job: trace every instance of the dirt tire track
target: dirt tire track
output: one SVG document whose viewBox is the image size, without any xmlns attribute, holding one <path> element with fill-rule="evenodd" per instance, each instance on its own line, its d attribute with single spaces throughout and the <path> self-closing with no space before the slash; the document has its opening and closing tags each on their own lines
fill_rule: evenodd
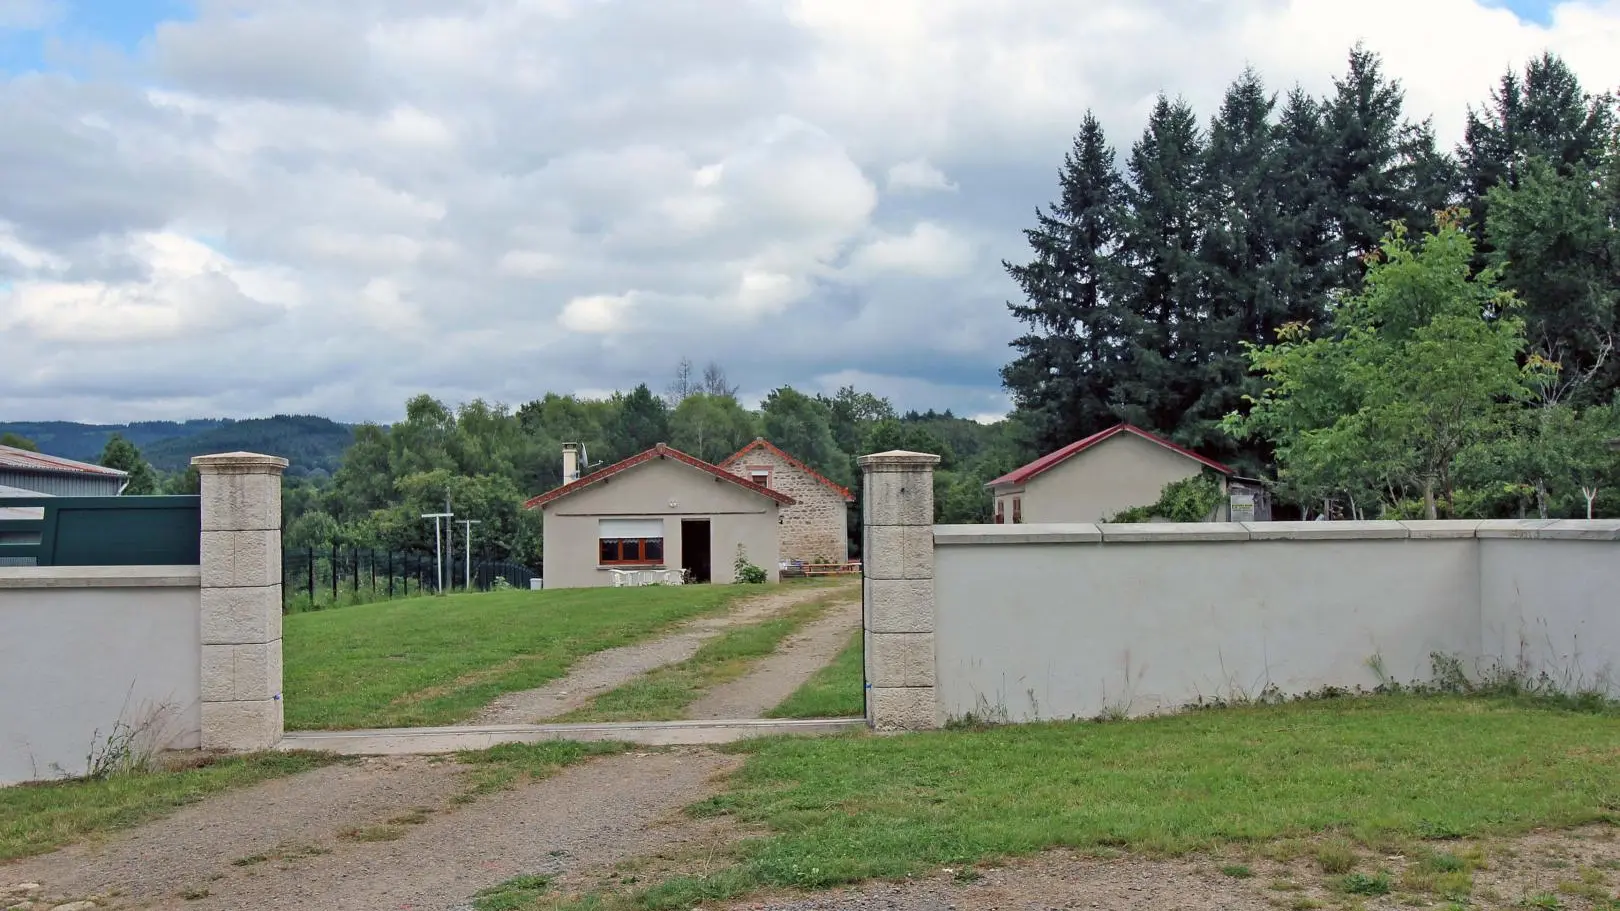
<svg viewBox="0 0 1620 911">
<path fill-rule="evenodd" d="M 717 686 L 687 708 L 687 716 L 693 719 L 727 719 L 760 717 L 783 702 L 820 670 L 829 664 L 848 643 L 852 632 L 861 627 L 861 608 L 858 591 L 850 594 L 854 600 L 833 604 L 824 615 L 792 635 L 772 654 L 763 659 L 742 678 Z"/>
<path fill-rule="evenodd" d="M 353 911 L 467 908 L 474 893 L 519 874 L 556 874 L 649 852 L 701 836 L 677 816 L 679 809 L 716 791 L 716 777 L 735 768 L 741 759 L 697 749 L 615 755 L 569 768 L 546 780 L 489 795 L 459 809 L 446 801 L 461 783 L 457 764 L 409 760 L 390 771 L 346 766 L 318 770 L 205 801 L 167 818 L 111 837 L 100 848 L 75 848 L 0 868 L 0 880 L 40 882 L 52 898 L 116 894 L 111 907 L 195 911 L 234 909 Z M 430 802 L 438 797 L 440 810 L 393 841 L 352 843 L 338 840 L 338 833 L 351 826 L 376 824 Z M 288 840 L 330 848 L 330 853 L 237 866 L 231 861 L 270 850 Z"/>
<path fill-rule="evenodd" d="M 39 881 L 52 898 L 77 899 L 121 889 L 119 904 L 154 900 L 203 883 L 216 872 L 232 869 L 232 861 L 295 846 L 332 847 L 336 834 L 346 829 L 376 823 L 419 807 L 439 807 L 465 788 L 457 764 L 414 757 L 386 757 L 329 766 L 210 797 L 159 820 L 46 855 L 0 865 L 0 882 Z"/>
<path fill-rule="evenodd" d="M 664 637 L 619 648 L 604 650 L 580 659 L 568 674 L 537 689 L 503 694 L 466 724 L 475 725 L 534 723 L 555 718 L 582 707 L 601 694 L 659 668 L 689 659 L 703 644 L 730 628 L 766 620 L 805 602 L 826 596 L 829 590 L 823 586 L 784 589 L 744 601 L 725 615 L 689 621 Z"/>
</svg>

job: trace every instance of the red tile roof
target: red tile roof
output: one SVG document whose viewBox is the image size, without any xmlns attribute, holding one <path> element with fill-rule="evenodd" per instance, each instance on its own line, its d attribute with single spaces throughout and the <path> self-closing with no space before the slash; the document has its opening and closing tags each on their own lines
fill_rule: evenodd
<svg viewBox="0 0 1620 911">
<path fill-rule="evenodd" d="M 757 438 L 738 452 L 719 463 L 721 467 L 730 467 L 750 452 L 762 449 L 774 454 L 793 466 L 803 471 L 844 498 L 848 502 L 853 502 L 856 498 L 848 489 L 832 481 L 763 438 Z"/>
<path fill-rule="evenodd" d="M 524 503 L 524 508 L 537 508 L 596 484 L 637 465 L 659 458 L 672 458 L 748 490 L 768 497 L 783 505 L 793 505 L 796 501 L 789 496 L 739 477 L 721 468 L 674 449 L 660 442 L 653 448 L 587 475 L 575 481 L 532 498 Z"/>
<path fill-rule="evenodd" d="M 1154 443 L 1181 455 L 1194 460 L 1224 475 L 1234 475 L 1235 470 L 1176 444 L 1164 438 L 1128 424 L 1121 423 L 1043 456 L 1011 472 L 989 482 L 986 487 L 1021 485 L 1050 469 L 1079 454 L 1121 433 L 1129 433 Z"/>
<path fill-rule="evenodd" d="M 103 475 L 121 477 L 127 476 L 126 472 L 98 465 L 76 461 L 9 446 L 0 445 L 0 467 L 38 472 Z"/>
</svg>

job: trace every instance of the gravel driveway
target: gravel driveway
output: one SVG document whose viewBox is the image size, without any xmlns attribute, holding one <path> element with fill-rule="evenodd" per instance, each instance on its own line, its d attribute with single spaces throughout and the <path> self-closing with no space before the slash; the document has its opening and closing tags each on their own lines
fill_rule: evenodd
<svg viewBox="0 0 1620 911">
<path fill-rule="evenodd" d="M 833 604 L 824 615 L 789 637 L 773 654 L 763 659 L 743 677 L 712 689 L 688 708 L 687 716 L 693 719 L 722 719 L 757 718 L 783 702 L 820 670 L 831 662 L 849 642 L 851 634 L 861 626 L 862 618 L 859 589 L 849 593 L 854 600 Z"/>
<path fill-rule="evenodd" d="M 826 596 L 829 589 L 818 587 L 795 587 L 746 600 L 723 616 L 697 619 L 681 625 L 672 633 L 658 639 L 595 653 L 579 660 L 567 675 L 536 689 L 502 695 L 470 721 L 470 725 L 535 723 L 555 718 L 582 707 L 599 695 L 660 667 L 688 660 L 706 642 L 733 627 L 759 622 L 787 611 L 800 604 Z"/>
<path fill-rule="evenodd" d="M 462 786 L 457 764 L 412 758 L 330 767 L 249 788 L 188 807 L 165 819 L 111 837 L 99 846 L 82 846 L 0 867 L 0 885 L 38 882 L 53 902 L 97 897 L 116 909 L 308 909 L 314 911 L 373 911 L 377 909 L 447 909 L 463 907 L 475 892 L 521 874 L 558 874 L 577 867 L 595 867 L 695 837 L 678 810 L 714 792 L 713 778 L 735 767 L 740 759 L 698 749 L 615 755 L 566 769 L 551 778 L 460 805 L 450 800 Z M 364 841 L 343 834 L 424 810 L 425 821 L 407 826 L 398 840 Z"/>
</svg>

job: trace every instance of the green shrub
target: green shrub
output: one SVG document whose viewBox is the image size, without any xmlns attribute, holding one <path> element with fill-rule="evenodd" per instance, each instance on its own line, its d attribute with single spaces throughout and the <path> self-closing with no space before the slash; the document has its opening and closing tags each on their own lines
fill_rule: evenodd
<svg viewBox="0 0 1620 911">
<path fill-rule="evenodd" d="M 1208 472 L 1169 483 L 1162 488 L 1159 500 L 1155 504 L 1127 509 L 1105 520 L 1106 523 L 1119 524 L 1145 523 L 1158 516 L 1172 522 L 1204 522 L 1222 501 L 1221 484 Z"/>
<path fill-rule="evenodd" d="M 734 564 L 734 575 L 736 583 L 747 584 L 765 584 L 768 580 L 768 575 L 764 569 L 750 562 L 742 545 L 739 543 Z"/>
</svg>

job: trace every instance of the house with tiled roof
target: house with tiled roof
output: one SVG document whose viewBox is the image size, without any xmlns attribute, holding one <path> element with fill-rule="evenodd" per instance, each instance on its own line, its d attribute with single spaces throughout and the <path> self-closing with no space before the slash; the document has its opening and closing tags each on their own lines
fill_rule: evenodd
<svg viewBox="0 0 1620 911">
<path fill-rule="evenodd" d="M 836 563 L 848 560 L 848 509 L 855 498 L 851 491 L 839 485 L 765 439 L 757 438 L 737 453 L 719 463 L 720 467 L 760 485 L 790 495 L 796 502 L 781 509 L 780 560 L 808 563 Z"/>
<path fill-rule="evenodd" d="M 734 563 L 738 554 L 766 571 L 768 581 L 777 581 L 783 508 L 795 505 L 795 498 L 663 444 L 606 467 L 589 472 L 580 445 L 568 443 L 563 450 L 563 485 L 527 500 L 525 508 L 542 510 L 543 538 L 543 584 L 547 589 L 614 585 L 626 572 L 653 574 L 684 570 L 688 582 L 734 583 Z"/>
<path fill-rule="evenodd" d="M 987 483 L 994 497 L 994 521 L 999 524 L 1040 523 L 1095 523 L 1128 510 L 1157 503 L 1165 485 L 1207 472 L 1219 479 L 1224 496 L 1235 473 L 1232 468 L 1135 426 L 1121 423 L 1056 450 Z M 1211 519 L 1225 519 L 1230 513 L 1225 505 Z"/>
</svg>

